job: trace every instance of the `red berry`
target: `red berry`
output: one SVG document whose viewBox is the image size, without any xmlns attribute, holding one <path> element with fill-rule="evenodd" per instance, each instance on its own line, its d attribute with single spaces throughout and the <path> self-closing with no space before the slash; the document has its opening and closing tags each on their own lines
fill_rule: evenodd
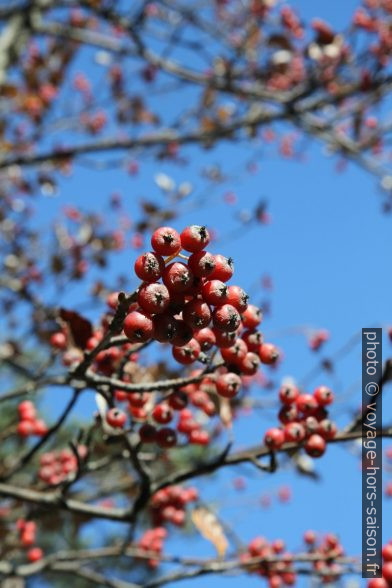
<svg viewBox="0 0 392 588">
<path fill-rule="evenodd" d="M 332 421 L 329 419 L 323 419 L 319 424 L 319 426 L 317 432 L 323 437 L 328 440 L 332 439 L 336 436 L 337 430 L 336 424 Z"/>
<path fill-rule="evenodd" d="M 230 347 L 221 349 L 221 354 L 223 359 L 228 363 L 239 363 L 244 360 L 248 352 L 247 344 L 241 339 L 236 339 L 235 343 Z"/>
<path fill-rule="evenodd" d="M 152 412 L 152 416 L 155 421 L 160 424 L 167 424 L 171 421 L 173 417 L 173 413 L 171 409 L 168 405 L 164 404 L 159 404 L 154 407 L 154 408 Z"/>
<path fill-rule="evenodd" d="M 26 401 L 21 402 L 18 406 L 18 410 L 19 416 L 21 420 L 34 420 L 36 416 L 36 409 L 34 405 L 31 401 L 26 400 Z"/>
<path fill-rule="evenodd" d="M 192 338 L 186 345 L 180 347 L 174 346 L 172 349 L 173 357 L 180 363 L 186 365 L 190 364 L 197 360 L 200 354 L 201 349 L 199 344 L 196 339 Z"/>
<path fill-rule="evenodd" d="M 182 247 L 187 251 L 194 253 L 203 250 L 205 246 L 207 246 L 210 241 L 210 236 L 205 226 L 192 225 L 185 228 L 182 232 L 180 236 L 181 242 Z"/>
<path fill-rule="evenodd" d="M 181 245 L 180 236 L 178 232 L 174 229 L 170 227 L 160 227 L 152 233 L 151 241 L 151 245 L 155 252 L 159 254 L 164 256 L 168 255 L 169 256 L 174 254 L 181 249 Z"/>
<path fill-rule="evenodd" d="M 62 350 L 66 349 L 67 345 L 67 338 L 65 334 L 61 331 L 55 333 L 53 333 L 50 338 L 50 342 L 51 346 L 57 349 Z"/>
<path fill-rule="evenodd" d="M 190 443 L 193 444 L 204 445 L 208 445 L 210 441 L 210 437 L 208 433 L 208 432 L 200 430 L 192 430 L 190 433 L 188 438 Z"/>
<path fill-rule="evenodd" d="M 324 438 L 317 434 L 312 434 L 307 440 L 304 446 L 305 450 L 307 454 L 313 457 L 319 457 L 325 453 L 326 447 L 326 442 Z"/>
<path fill-rule="evenodd" d="M 17 432 L 19 436 L 24 437 L 28 437 L 28 436 L 33 434 L 34 430 L 34 421 L 29 421 L 26 420 L 19 422 L 17 426 Z"/>
<path fill-rule="evenodd" d="M 28 561 L 33 562 L 31 563 L 36 562 L 42 559 L 43 557 L 43 553 L 42 549 L 38 547 L 34 547 L 27 552 L 27 557 Z"/>
<path fill-rule="evenodd" d="M 227 258 L 219 254 L 215 255 L 215 268 L 210 277 L 211 280 L 219 280 L 223 282 L 227 282 L 232 276 L 234 272 L 234 264 L 232 258 Z"/>
<path fill-rule="evenodd" d="M 139 288 L 138 295 L 138 302 L 139 304 L 145 312 L 153 314 L 159 314 L 164 312 L 168 308 L 170 301 L 170 295 L 168 290 L 165 285 L 158 283 L 146 283 Z"/>
<path fill-rule="evenodd" d="M 167 399 L 169 406 L 175 410 L 180 410 L 185 409 L 188 403 L 188 398 L 186 394 L 180 391 L 176 391 L 171 394 Z"/>
<path fill-rule="evenodd" d="M 389 583 L 392 583 L 392 561 L 387 561 L 387 562 L 383 564 L 382 571 L 383 578 Z"/>
<path fill-rule="evenodd" d="M 137 276 L 142 280 L 148 282 L 154 282 L 158 280 L 162 275 L 162 274 L 165 269 L 165 264 L 163 258 L 159 255 L 153 252 L 149 252 L 143 254 L 138 257 L 135 263 L 134 269 Z"/>
<path fill-rule="evenodd" d="M 240 316 L 237 310 L 231 305 L 227 304 L 216 308 L 213 313 L 213 320 L 214 326 L 218 329 L 222 331 L 232 332 L 237 330 L 239 326 L 241 321 Z"/>
<path fill-rule="evenodd" d="M 173 346 L 181 347 L 185 345 L 190 342 L 193 337 L 193 329 L 188 325 L 183 320 L 177 319 L 176 324 L 175 334 L 171 342 Z"/>
<path fill-rule="evenodd" d="M 392 545 L 391 543 L 387 543 L 382 549 L 382 556 L 384 561 L 387 562 L 392 561 Z"/>
<path fill-rule="evenodd" d="M 220 330 L 216 328 L 212 329 L 216 339 L 216 345 L 220 348 L 226 348 L 230 347 L 234 344 L 237 339 L 237 333 L 236 331 L 232 332 L 225 332 Z"/>
<path fill-rule="evenodd" d="M 247 352 L 245 357 L 239 364 L 239 368 L 242 374 L 250 376 L 256 374 L 260 364 L 260 359 L 255 353 L 251 352 Z"/>
<path fill-rule="evenodd" d="M 279 353 L 275 345 L 268 343 L 262 343 L 259 348 L 258 354 L 262 363 L 269 365 L 275 364 L 279 358 Z"/>
<path fill-rule="evenodd" d="M 304 537 L 304 542 L 309 545 L 313 545 L 316 543 L 317 537 L 316 533 L 315 532 L 311 530 L 307 530 L 304 534 L 303 539 Z"/>
<path fill-rule="evenodd" d="M 117 408 L 112 408 L 107 412 L 106 416 L 106 420 L 109 425 L 114 428 L 123 428 L 126 422 L 127 418 L 126 413 L 121 410 Z"/>
<path fill-rule="evenodd" d="M 208 326 L 211 320 L 211 311 L 209 306 L 204 302 L 200 300 L 192 300 L 187 302 L 184 308 L 182 313 L 183 319 L 191 328 L 199 329 L 204 328 Z"/>
<path fill-rule="evenodd" d="M 299 412 L 303 413 L 305 415 L 310 415 L 317 410 L 317 403 L 313 395 L 307 394 L 300 394 L 296 400 L 296 406 Z"/>
<path fill-rule="evenodd" d="M 165 268 L 162 279 L 164 283 L 170 292 L 179 293 L 187 291 L 192 284 L 193 280 L 193 275 L 190 269 L 184 264 L 180 262 L 173 262 Z"/>
<path fill-rule="evenodd" d="M 303 423 L 305 427 L 306 435 L 309 436 L 314 433 L 318 433 L 319 431 L 319 423 L 315 417 L 313 416 L 307 416 L 303 422 Z"/>
<path fill-rule="evenodd" d="M 178 322 L 172 315 L 166 314 L 161 314 L 153 317 L 153 324 L 154 338 L 158 341 L 162 343 L 168 342 L 172 342 L 177 332 L 177 326 Z"/>
<path fill-rule="evenodd" d="M 320 406 L 326 406 L 332 403 L 334 399 L 334 396 L 332 392 L 328 387 L 324 386 L 319 386 L 321 387 L 316 388 L 313 394 L 317 402 Z"/>
<path fill-rule="evenodd" d="M 388 582 L 383 578 L 373 578 L 369 580 L 368 579 L 367 588 L 388 588 Z"/>
<path fill-rule="evenodd" d="M 191 255 L 188 260 L 188 265 L 195 277 L 206 278 L 211 275 L 215 268 L 215 256 L 207 251 L 200 251 Z"/>
<path fill-rule="evenodd" d="M 216 338 L 214 332 L 210 328 L 206 327 L 198 330 L 194 332 L 194 337 L 199 343 L 202 351 L 207 351 L 213 347 L 216 343 Z"/>
<path fill-rule="evenodd" d="M 241 337 L 247 345 L 249 351 L 258 352 L 259 348 L 263 341 L 263 337 L 261 332 L 254 330 L 246 330 L 241 336 Z"/>
<path fill-rule="evenodd" d="M 281 423 L 284 424 L 297 421 L 298 419 L 298 411 L 295 405 L 289 405 L 287 406 L 283 406 L 280 410 L 278 414 L 278 417 Z"/>
<path fill-rule="evenodd" d="M 235 307 L 240 313 L 244 312 L 247 309 L 249 297 L 243 289 L 236 285 L 232 285 L 228 287 L 228 303 Z"/>
<path fill-rule="evenodd" d="M 33 422 L 33 434 L 41 437 L 47 434 L 48 432 L 48 428 L 46 424 L 43 420 L 40 419 Z"/>
<path fill-rule="evenodd" d="M 242 314 L 242 318 L 243 326 L 248 329 L 254 329 L 261 323 L 262 319 L 262 313 L 260 309 L 255 305 L 249 304 L 246 309 Z"/>
<path fill-rule="evenodd" d="M 221 396 L 225 398 L 232 398 L 237 395 L 240 389 L 241 385 L 241 378 L 236 374 L 231 372 L 227 372 L 229 373 L 219 375 L 216 380 L 216 385 L 217 393 Z"/>
<path fill-rule="evenodd" d="M 147 341 L 152 338 L 154 332 L 153 323 L 151 319 L 147 314 L 137 311 L 133 311 L 125 317 L 123 328 L 125 335 L 129 338 L 131 342 L 143 342 Z"/>
<path fill-rule="evenodd" d="M 221 280 L 210 280 L 204 283 L 201 288 L 202 292 L 203 299 L 209 304 L 216 306 L 220 306 L 228 302 L 228 287 Z"/>
<path fill-rule="evenodd" d="M 152 443 L 156 441 L 156 439 L 157 431 L 155 427 L 147 423 L 141 426 L 139 430 L 140 441 L 144 443 Z"/>
<path fill-rule="evenodd" d="M 298 389 L 293 385 L 285 385 L 280 388 L 279 393 L 279 397 L 281 402 L 286 405 L 290 405 L 294 403 L 298 397 L 299 393 Z"/>
<path fill-rule="evenodd" d="M 165 427 L 157 431 L 156 440 L 159 446 L 166 448 L 169 448 L 175 446 L 177 442 L 177 437 L 176 433 L 173 429 Z"/>
<path fill-rule="evenodd" d="M 292 422 L 285 425 L 284 430 L 285 441 L 290 442 L 300 442 L 304 440 L 305 436 L 305 430 L 303 426 L 299 423 L 295 422 Z"/>
<path fill-rule="evenodd" d="M 275 427 L 276 428 L 271 428 L 267 430 L 264 437 L 264 441 L 265 445 L 271 449 L 275 450 L 280 448 L 283 444 L 285 440 L 284 432 L 280 429 Z"/>
</svg>

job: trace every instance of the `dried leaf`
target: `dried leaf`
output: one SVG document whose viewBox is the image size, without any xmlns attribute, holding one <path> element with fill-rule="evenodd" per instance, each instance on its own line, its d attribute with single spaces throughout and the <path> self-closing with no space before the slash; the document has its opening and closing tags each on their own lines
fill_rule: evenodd
<svg viewBox="0 0 392 588">
<path fill-rule="evenodd" d="M 192 511 L 191 516 L 194 524 L 202 536 L 213 544 L 217 551 L 219 557 L 224 557 L 228 547 L 228 542 L 224 533 L 223 529 L 216 516 L 205 507 L 198 507 Z"/>
</svg>

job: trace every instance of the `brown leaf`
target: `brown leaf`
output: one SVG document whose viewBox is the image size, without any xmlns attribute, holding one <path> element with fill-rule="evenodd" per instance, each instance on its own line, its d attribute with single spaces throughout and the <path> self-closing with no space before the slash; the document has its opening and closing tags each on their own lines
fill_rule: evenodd
<svg viewBox="0 0 392 588">
<path fill-rule="evenodd" d="M 205 507 L 198 507 L 193 510 L 191 514 L 192 520 L 194 524 L 202 536 L 213 544 L 217 551 L 219 557 L 223 558 L 228 548 L 228 542 L 224 533 L 223 529 L 216 516 Z"/>
</svg>

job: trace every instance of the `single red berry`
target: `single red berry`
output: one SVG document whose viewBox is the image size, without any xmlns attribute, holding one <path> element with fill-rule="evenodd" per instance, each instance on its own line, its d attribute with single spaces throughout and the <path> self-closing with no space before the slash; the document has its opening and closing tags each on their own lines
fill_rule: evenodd
<svg viewBox="0 0 392 588">
<path fill-rule="evenodd" d="M 31 563 L 36 562 L 42 559 L 43 557 L 43 553 L 42 549 L 38 547 L 34 547 L 27 552 L 27 558 Z"/>
<path fill-rule="evenodd" d="M 272 574 L 274 575 L 269 576 L 268 580 L 268 584 L 269 588 L 280 588 L 282 585 L 282 581 L 281 576 L 277 574 Z"/>
<path fill-rule="evenodd" d="M 176 324 L 175 334 L 171 342 L 173 346 L 181 347 L 189 343 L 193 337 L 193 329 L 181 319 L 176 319 Z"/>
<path fill-rule="evenodd" d="M 153 317 L 153 324 L 154 338 L 158 341 L 162 343 L 169 342 L 173 341 L 177 332 L 177 325 L 178 321 L 172 315 L 166 314 L 160 314 Z"/>
<path fill-rule="evenodd" d="M 241 336 L 241 337 L 247 345 L 249 351 L 258 352 L 260 346 L 263 342 L 263 337 L 261 332 L 254 330 L 246 330 Z"/>
<path fill-rule="evenodd" d="M 180 347 L 176 346 L 173 346 L 172 351 L 174 359 L 180 363 L 186 365 L 190 364 L 197 360 L 199 356 L 201 351 L 200 346 L 196 339 L 192 338 L 186 345 Z"/>
<path fill-rule="evenodd" d="M 240 313 L 244 312 L 247 309 L 249 297 L 243 289 L 236 285 L 232 285 L 228 287 L 228 303 L 235 307 Z"/>
<path fill-rule="evenodd" d="M 244 360 L 248 352 L 248 349 L 246 344 L 243 340 L 238 338 L 232 346 L 227 348 L 222 348 L 220 352 L 221 352 L 222 358 L 228 363 L 235 363 L 237 364 Z"/>
<path fill-rule="evenodd" d="M 180 293 L 184 292 L 188 290 L 192 284 L 193 280 L 193 275 L 190 269 L 184 264 L 180 262 L 173 262 L 165 268 L 162 279 L 164 283 L 170 292 L 171 293 Z"/>
<path fill-rule="evenodd" d="M 303 413 L 305 415 L 312 415 L 316 411 L 318 406 L 316 400 L 313 395 L 307 394 L 300 394 L 296 400 L 296 406 L 299 412 Z"/>
<path fill-rule="evenodd" d="M 290 442 L 300 442 L 304 440 L 305 436 L 305 430 L 302 424 L 296 422 L 292 422 L 285 425 L 284 430 L 285 441 Z"/>
<path fill-rule="evenodd" d="M 30 421 L 24 420 L 20 422 L 19 422 L 17 426 L 17 431 L 18 435 L 24 438 L 34 434 L 34 421 Z"/>
<path fill-rule="evenodd" d="M 216 338 L 214 333 L 211 328 L 205 327 L 194 332 L 194 337 L 200 345 L 202 351 L 207 351 L 213 347 L 216 343 Z"/>
<path fill-rule="evenodd" d="M 154 426 L 147 423 L 145 423 L 140 427 L 139 432 L 140 441 L 143 443 L 154 443 L 156 440 L 157 431 L 155 427 Z"/>
<path fill-rule="evenodd" d="M 179 391 L 174 391 L 167 399 L 167 401 L 170 407 L 175 410 L 180 410 L 185 409 L 188 403 L 188 399 L 187 395 L 183 392 Z"/>
<path fill-rule="evenodd" d="M 205 246 L 207 246 L 210 241 L 210 236 L 205 226 L 192 225 L 185 228 L 182 232 L 180 236 L 181 242 L 182 247 L 187 251 L 194 253 L 203 250 Z"/>
<path fill-rule="evenodd" d="M 216 345 L 221 349 L 230 347 L 234 344 L 237 339 L 237 331 L 229 332 L 222 331 L 214 327 L 212 330 L 215 336 L 216 340 Z"/>
<path fill-rule="evenodd" d="M 388 561 L 383 564 L 382 571 L 383 578 L 389 583 L 392 583 L 392 561 Z"/>
<path fill-rule="evenodd" d="M 307 530 L 304 534 L 303 538 L 305 543 L 308 545 L 313 545 L 316 543 L 317 537 L 316 533 L 315 532 L 311 530 Z"/>
<path fill-rule="evenodd" d="M 267 430 L 264 437 L 264 441 L 265 445 L 271 449 L 276 450 L 280 448 L 283 444 L 285 440 L 285 436 L 283 431 L 280 429 L 275 427 Z"/>
<path fill-rule="evenodd" d="M 301 422 L 303 422 L 305 429 L 307 437 L 314 433 L 318 433 L 319 431 L 319 423 L 315 417 L 313 416 L 308 416 Z"/>
<path fill-rule="evenodd" d="M 123 428 L 126 422 L 127 418 L 126 413 L 121 410 L 117 408 L 112 408 L 107 412 L 106 416 L 106 420 L 109 425 L 114 428 Z"/>
<path fill-rule="evenodd" d="M 391 543 L 387 543 L 389 544 L 384 545 L 382 549 L 382 555 L 383 559 L 385 562 L 389 562 L 392 561 L 392 545 Z"/>
<path fill-rule="evenodd" d="M 213 322 L 215 327 L 221 331 L 232 332 L 237 330 L 239 326 L 241 321 L 240 316 L 237 310 L 231 305 L 227 304 L 216 308 L 213 313 Z"/>
<path fill-rule="evenodd" d="M 35 420 L 36 416 L 36 409 L 34 405 L 31 401 L 27 400 L 22 402 L 18 405 L 18 409 L 19 417 L 22 420 Z"/>
<path fill-rule="evenodd" d="M 259 348 L 258 354 L 262 363 L 269 365 L 275 364 L 279 358 L 279 352 L 274 344 L 266 343 L 262 343 Z"/>
<path fill-rule="evenodd" d="M 167 256 L 173 255 L 181 249 L 181 245 L 180 236 L 178 232 L 174 229 L 170 227 L 159 227 L 152 235 L 151 240 L 151 244 L 154 251 L 160 255 Z"/>
<path fill-rule="evenodd" d="M 170 301 L 170 295 L 168 290 L 164 284 L 156 283 L 145 283 L 139 288 L 138 295 L 138 303 L 145 312 L 153 314 L 159 314 L 165 312 L 169 305 Z"/>
<path fill-rule="evenodd" d="M 53 333 L 50 338 L 50 342 L 51 346 L 57 349 L 62 350 L 66 349 L 67 347 L 67 338 L 65 334 L 61 331 L 55 333 Z"/>
<path fill-rule="evenodd" d="M 129 338 L 131 342 L 143 342 L 147 341 L 153 337 L 154 331 L 153 323 L 151 319 L 147 314 L 137 311 L 133 311 L 127 315 L 124 321 L 123 327 L 125 335 Z"/>
<path fill-rule="evenodd" d="M 191 300 L 185 304 L 182 314 L 183 319 L 192 329 L 200 329 L 204 328 L 208 326 L 211 320 L 211 311 L 209 306 L 204 302 L 200 300 Z"/>
<path fill-rule="evenodd" d="M 299 395 L 299 390 L 293 385 L 282 385 L 279 391 L 279 397 L 281 402 L 285 405 L 290 405 L 294 403 Z"/>
<path fill-rule="evenodd" d="M 159 404 L 154 407 L 154 408 L 152 412 L 152 416 L 155 421 L 160 424 L 167 424 L 171 421 L 173 417 L 173 413 L 171 408 L 168 405 L 164 404 Z"/>
<path fill-rule="evenodd" d="M 190 433 L 188 438 L 190 443 L 193 444 L 204 445 L 202 446 L 208 445 L 210 441 L 210 437 L 207 431 L 199 430 L 192 430 Z"/>
<path fill-rule="evenodd" d="M 106 303 L 110 309 L 111 308 L 112 310 L 116 310 L 118 305 L 118 298 L 119 292 L 112 292 L 110 293 L 109 293 L 106 299 Z"/>
<path fill-rule="evenodd" d="M 326 442 L 324 438 L 317 434 L 312 434 L 307 440 L 304 446 L 305 450 L 307 454 L 313 457 L 319 457 L 323 455 L 326 449 Z"/>
<path fill-rule="evenodd" d="M 323 437 L 328 440 L 333 439 L 336 435 L 337 431 L 337 427 L 335 423 L 329 419 L 322 419 L 324 420 L 320 421 L 319 426 L 317 432 L 319 434 Z"/>
<path fill-rule="evenodd" d="M 217 393 L 221 396 L 225 398 L 232 398 L 237 395 L 241 387 L 241 378 L 236 374 L 231 372 L 227 372 L 229 373 L 219 375 L 216 380 L 216 385 Z"/>
<path fill-rule="evenodd" d="M 141 408 L 142 407 L 147 403 L 149 398 L 149 394 L 147 393 L 141 392 L 143 393 L 128 393 L 127 396 L 128 402 L 131 407 Z"/>
<path fill-rule="evenodd" d="M 194 276 L 201 278 L 206 278 L 211 275 L 215 268 L 215 256 L 207 251 L 199 251 L 191 255 L 188 260 L 188 266 L 191 270 Z"/>
<path fill-rule="evenodd" d="M 214 279 L 207 281 L 203 284 L 201 290 L 203 299 L 209 304 L 216 306 L 220 306 L 228 302 L 228 287 L 223 281 Z"/>
<path fill-rule="evenodd" d="M 134 267 L 136 275 L 142 280 L 146 282 L 154 282 L 158 280 L 162 275 L 162 274 L 165 269 L 165 264 L 163 258 L 159 255 L 153 252 L 148 252 L 139 256 L 136 261 Z"/>
<path fill-rule="evenodd" d="M 260 324 L 262 320 L 262 314 L 261 309 L 254 305 L 249 304 L 246 309 L 242 314 L 242 321 L 244 327 L 251 330 L 256 328 Z"/>
<path fill-rule="evenodd" d="M 177 437 L 176 433 L 172 428 L 164 427 L 157 431 L 156 440 L 158 445 L 162 447 L 167 448 L 174 447 L 177 442 Z"/>
<path fill-rule="evenodd" d="M 48 428 L 46 424 L 42 419 L 39 419 L 33 422 L 33 433 L 34 435 L 42 437 L 47 434 L 49 429 Z"/>
<path fill-rule="evenodd" d="M 259 356 L 252 352 L 247 352 L 246 356 L 240 362 L 238 366 L 242 374 L 250 376 L 256 374 L 257 371 L 260 365 L 260 360 Z"/>
<path fill-rule="evenodd" d="M 367 584 L 367 588 L 388 588 L 389 585 L 385 578 L 374 578 L 370 579 L 369 579 Z"/>
<path fill-rule="evenodd" d="M 234 272 L 234 263 L 232 258 L 227 258 L 222 255 L 218 254 L 215 257 L 215 268 L 210 276 L 210 280 L 219 280 L 223 282 L 227 282 L 233 276 Z"/>
<path fill-rule="evenodd" d="M 328 387 L 324 386 L 321 386 L 315 389 L 313 394 L 317 402 L 320 406 L 326 406 L 332 403 L 334 399 L 334 397 L 333 393 Z"/>
<path fill-rule="evenodd" d="M 280 410 L 278 414 L 278 417 L 281 423 L 284 424 L 297 421 L 298 419 L 298 411 L 295 405 L 286 405 L 288 406 L 283 406 Z"/>
</svg>

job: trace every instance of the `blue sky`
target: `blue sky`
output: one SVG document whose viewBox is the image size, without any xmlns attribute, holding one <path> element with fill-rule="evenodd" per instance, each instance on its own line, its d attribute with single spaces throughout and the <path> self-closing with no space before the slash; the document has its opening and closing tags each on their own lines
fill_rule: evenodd
<svg viewBox="0 0 392 588">
<path fill-rule="evenodd" d="M 243 209 L 252 209 L 261 198 L 266 199 L 273 222 L 244 231 L 241 236 L 214 246 L 214 250 L 233 256 L 236 264 L 235 282 L 253 291 L 255 303 L 263 299 L 260 276 L 267 273 L 273 278 L 272 313 L 265 320 L 263 332 L 283 348 L 285 358 L 279 373 L 300 380 L 315 366 L 318 357 L 309 351 L 303 334 L 284 334 L 291 327 L 327 328 L 332 335 L 321 357 L 333 357 L 347 340 L 366 326 L 386 326 L 392 321 L 390 313 L 390 288 L 391 217 L 382 214 L 376 180 L 350 164 L 344 173 L 336 173 L 336 159 L 326 157 L 322 146 L 314 142 L 309 145 L 304 163 L 280 159 L 272 148 L 270 154 L 258 161 L 259 173 L 245 175 L 240 171 L 253 149 L 249 146 L 223 144 L 212 152 L 186 147 L 183 154 L 192 161 L 186 168 L 142 159 L 140 175 L 133 179 L 117 169 L 99 172 L 76 166 L 73 176 L 61 181 L 59 198 L 41 200 L 39 222 L 43 227 L 51 221 L 61 206 L 74 203 L 96 210 L 111 192 L 121 192 L 129 215 L 136 216 L 138 200 L 142 197 L 158 201 L 163 197 L 152 179 L 157 171 L 169 174 L 178 184 L 187 180 L 194 184 L 196 193 L 204 187 L 198 174 L 202 167 L 221 161 L 232 177 L 226 185 L 215 188 L 206 207 L 183 216 L 174 226 L 180 228 L 189 223 L 210 225 L 223 237 L 236 227 L 233 208 L 224 204 L 223 195 L 229 189 L 236 193 Z M 300 549 L 303 531 L 311 527 L 321 533 L 332 531 L 338 533 L 348 554 L 359 554 L 361 547 L 361 481 L 358 458 L 351 454 L 348 447 L 332 446 L 316 466 L 323 480 L 319 483 L 299 477 L 290 471 L 280 470 L 275 475 L 262 475 L 247 466 L 219 474 L 212 484 L 210 479 L 201 480 L 200 487 L 204 501 L 220 505 L 219 514 L 230 522 L 238 535 L 246 541 L 259 534 L 271 539 L 282 537 L 290 550 Z M 361 356 L 358 344 L 349 355 L 338 359 L 334 377 L 319 373 L 309 384 L 311 388 L 324 383 L 332 386 L 337 392 L 337 401 L 332 413 L 339 423 L 347 422 L 349 415 L 340 411 L 344 399 L 353 410 L 360 405 Z M 325 18 L 338 28 L 345 26 L 357 2 L 299 0 L 291 3 L 308 20 L 315 16 Z M 266 429 L 275 418 L 276 410 L 268 410 L 246 417 L 234 427 L 237 446 L 260 443 Z M 167 551 L 213 556 L 213 547 L 196 536 L 184 541 L 180 532 L 174 531 Z M 271 509 L 262 509 L 259 498 L 266 493 L 275 496 L 278 487 L 287 484 L 292 488 L 293 498 L 290 504 L 281 504 L 273 497 Z M 196 580 L 198 588 L 236 585 L 238 578 L 210 577 Z M 120 254 L 108 272 L 132 267 L 136 253 L 129 249 Z M 384 540 L 389 539 L 392 503 L 391 499 L 384 504 Z M 233 488 L 233 478 L 239 475 L 247 476 L 247 490 L 241 494 Z M 93 409 L 90 395 L 79 404 L 79 414 L 89 414 Z M 388 388 L 383 412 L 385 423 L 389 423 L 391 405 Z M 256 396 L 274 398 L 274 392 L 255 391 Z M 384 338 L 384 358 L 390 354 L 390 343 Z M 77 294 L 67 296 L 68 305 L 77 304 Z M 246 578 L 250 586 L 260 585 L 260 578 Z M 178 583 L 179 588 L 191 586 L 190 581 Z M 55 413 L 61 407 L 50 404 Z"/>
</svg>

